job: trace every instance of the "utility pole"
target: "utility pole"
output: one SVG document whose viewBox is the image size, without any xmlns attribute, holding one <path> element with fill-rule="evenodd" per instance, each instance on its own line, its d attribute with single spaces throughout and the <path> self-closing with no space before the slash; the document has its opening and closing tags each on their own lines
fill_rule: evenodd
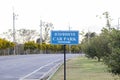
<svg viewBox="0 0 120 80">
<path fill-rule="evenodd" d="M 87 34 L 88 38 L 88 43 L 89 45 L 90 34 L 89 27 L 88 29 L 88 36 Z"/>
<path fill-rule="evenodd" d="M 119 30 L 120 29 L 119 24 L 120 26 L 119 22 L 120 18 L 118 18 L 118 25 L 117 29 Z"/>
<path fill-rule="evenodd" d="M 14 47 L 14 51 L 13 52 L 15 56 L 16 52 L 16 40 L 15 33 L 16 35 L 15 30 L 15 22 L 16 16 L 14 12 L 14 6 L 13 8 L 13 41 L 15 45 Z"/>
<path fill-rule="evenodd" d="M 42 25 L 42 20 L 40 20 L 40 45 L 41 43 L 40 48 L 41 48 L 40 52 L 42 55 L 42 27 L 43 23 Z"/>
<path fill-rule="evenodd" d="M 69 52 L 71 55 L 71 45 L 69 43 Z M 71 30 L 70 23 L 69 25 L 69 32 Z"/>
</svg>

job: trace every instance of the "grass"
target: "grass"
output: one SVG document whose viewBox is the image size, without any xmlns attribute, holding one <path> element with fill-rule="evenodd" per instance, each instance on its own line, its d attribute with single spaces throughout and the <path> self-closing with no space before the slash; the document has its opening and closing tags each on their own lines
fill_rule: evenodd
<svg viewBox="0 0 120 80">
<path fill-rule="evenodd" d="M 72 59 L 68 61 L 67 62 L 67 80 L 120 80 L 120 78 L 119 78 L 116 76 L 113 77 L 110 73 L 107 72 L 107 67 L 101 62 L 97 62 L 96 60 L 88 59 L 84 57 L 79 57 Z M 63 71 L 64 71 L 63 69 L 63 65 L 55 74 L 51 79 L 52 80 L 64 80 L 64 76 Z"/>
</svg>

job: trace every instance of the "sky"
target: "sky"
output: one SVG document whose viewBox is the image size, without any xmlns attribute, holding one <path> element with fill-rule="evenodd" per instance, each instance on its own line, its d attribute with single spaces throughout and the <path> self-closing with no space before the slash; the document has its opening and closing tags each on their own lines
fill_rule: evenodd
<svg viewBox="0 0 120 80">
<path fill-rule="evenodd" d="M 0 33 L 2 33 L 8 31 L 8 29 L 13 29 L 13 8 L 16 15 L 15 26 L 16 29 L 23 29 L 21 28 L 28 29 L 34 29 L 38 31 L 40 30 L 40 20 L 44 21 L 45 22 L 49 22 L 53 23 L 54 29 L 55 30 L 68 30 L 70 25 L 71 30 L 77 30 L 87 32 L 89 29 L 89 31 L 99 33 L 103 26 L 104 28 L 105 24 L 105 19 L 103 15 L 102 14 L 107 11 L 109 12 L 112 19 L 112 25 L 118 25 L 118 19 L 120 16 L 120 0 L 0 0 Z M 98 15 L 98 17 L 95 16 Z"/>
</svg>

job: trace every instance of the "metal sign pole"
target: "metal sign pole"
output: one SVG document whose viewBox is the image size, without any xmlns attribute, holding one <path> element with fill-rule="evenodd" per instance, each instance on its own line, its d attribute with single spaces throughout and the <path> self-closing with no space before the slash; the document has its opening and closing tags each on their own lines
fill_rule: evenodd
<svg viewBox="0 0 120 80">
<path fill-rule="evenodd" d="M 66 45 L 64 45 L 64 80 L 66 80 Z"/>
</svg>

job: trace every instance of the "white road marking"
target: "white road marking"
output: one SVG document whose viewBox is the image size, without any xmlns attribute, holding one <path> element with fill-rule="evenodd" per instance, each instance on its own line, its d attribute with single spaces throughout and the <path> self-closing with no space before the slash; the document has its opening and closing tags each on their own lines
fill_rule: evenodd
<svg viewBox="0 0 120 80">
<path fill-rule="evenodd" d="M 33 74 L 37 72 L 46 66 L 50 65 L 58 61 L 62 60 L 63 59 L 58 59 L 60 60 L 57 60 L 48 64 L 45 65 L 40 67 L 40 68 L 37 69 L 30 73 L 19 79 L 20 80 L 28 80 L 24 78 L 26 78 Z M 31 80 L 38 80 L 36 79 L 28 79 Z"/>
</svg>

